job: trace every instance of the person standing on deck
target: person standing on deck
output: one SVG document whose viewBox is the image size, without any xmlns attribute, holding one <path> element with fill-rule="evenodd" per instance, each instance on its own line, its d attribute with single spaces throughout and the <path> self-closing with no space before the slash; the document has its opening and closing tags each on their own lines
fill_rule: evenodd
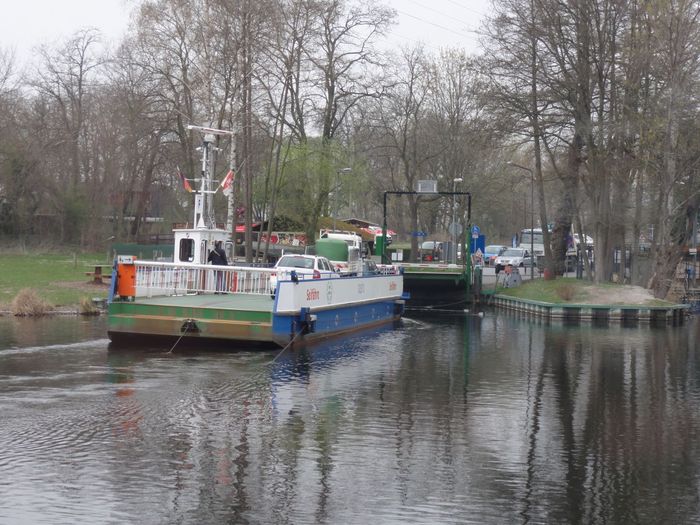
<svg viewBox="0 0 700 525">
<path fill-rule="evenodd" d="M 228 265 L 227 257 L 220 241 L 215 241 L 215 248 L 209 253 L 208 262 L 213 265 L 224 266 Z M 216 271 L 216 293 L 224 291 L 224 271 Z"/>
</svg>

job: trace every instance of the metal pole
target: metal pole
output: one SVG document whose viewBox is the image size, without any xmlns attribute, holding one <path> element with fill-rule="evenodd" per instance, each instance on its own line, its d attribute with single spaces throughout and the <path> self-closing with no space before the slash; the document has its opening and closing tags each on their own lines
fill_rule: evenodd
<svg viewBox="0 0 700 525">
<path fill-rule="evenodd" d="M 696 213 L 693 219 L 692 228 L 693 226 L 693 238 L 692 245 L 695 250 L 694 256 L 693 267 L 693 286 L 694 288 L 698 277 L 698 270 L 697 263 L 698 255 L 697 257 L 698 237 L 698 217 L 699 213 Z"/>
<path fill-rule="evenodd" d="M 383 195 L 383 217 L 382 240 L 381 253 L 379 254 L 381 258 L 381 262 L 385 263 L 386 244 L 387 234 L 387 198 L 388 192 L 385 191 Z"/>
<path fill-rule="evenodd" d="M 337 203 L 338 183 L 340 170 L 336 170 L 335 188 L 333 194 L 334 200 L 333 209 L 334 207 L 333 214 L 333 229 L 335 232 L 336 228 Z"/>
<path fill-rule="evenodd" d="M 534 172 L 530 170 L 531 178 L 531 236 L 531 249 L 530 253 L 531 259 L 531 263 L 530 267 L 531 273 L 531 280 L 534 279 L 534 267 L 535 263 L 534 244 Z"/>
<path fill-rule="evenodd" d="M 456 184 L 464 180 L 461 178 L 454 178 L 453 181 L 453 193 L 452 197 L 453 201 L 452 206 L 452 233 L 453 247 L 451 257 L 451 262 L 456 265 L 457 259 L 457 226 L 455 221 L 456 217 Z"/>
<path fill-rule="evenodd" d="M 507 162 L 508 165 L 524 170 L 528 171 L 531 176 L 531 227 L 530 229 L 531 245 L 530 255 L 531 259 L 530 270 L 531 279 L 535 278 L 534 277 L 534 266 L 535 262 L 534 245 L 534 171 L 531 169 L 513 162 Z"/>
<path fill-rule="evenodd" d="M 456 181 L 453 181 L 453 190 L 452 201 L 453 199 L 452 208 L 452 219 L 451 223 L 452 229 L 452 238 L 453 244 L 451 252 L 451 262 L 456 265 L 456 236 L 455 219 L 456 197 L 453 192 L 456 191 Z"/>
<path fill-rule="evenodd" d="M 227 214 L 226 229 L 229 235 L 229 239 L 233 242 L 235 247 L 236 225 L 237 222 L 235 214 L 235 193 L 232 186 L 229 194 L 227 198 Z M 234 137 L 231 136 L 229 166 L 229 170 L 233 171 L 235 158 L 235 144 Z"/>
</svg>

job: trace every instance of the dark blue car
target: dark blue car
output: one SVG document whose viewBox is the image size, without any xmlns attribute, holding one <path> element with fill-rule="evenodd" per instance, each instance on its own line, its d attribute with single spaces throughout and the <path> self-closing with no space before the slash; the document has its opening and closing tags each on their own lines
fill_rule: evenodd
<svg viewBox="0 0 700 525">
<path fill-rule="evenodd" d="M 504 245 L 489 245 L 485 247 L 484 256 L 484 264 L 489 266 L 493 265 L 495 258 L 502 254 L 508 247 Z"/>
</svg>

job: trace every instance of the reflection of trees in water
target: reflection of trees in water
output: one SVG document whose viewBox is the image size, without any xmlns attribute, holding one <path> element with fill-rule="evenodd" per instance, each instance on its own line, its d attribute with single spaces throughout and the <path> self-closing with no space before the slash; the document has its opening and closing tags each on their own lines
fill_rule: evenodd
<svg viewBox="0 0 700 525">
<path fill-rule="evenodd" d="M 700 382 L 694 342 L 685 330 L 665 330 L 548 326 L 517 320 L 459 318 L 426 322 L 383 348 L 364 338 L 356 347 L 336 342 L 320 348 L 297 349 L 258 369 L 234 366 L 221 378 L 208 368 L 184 389 L 174 387 L 172 404 L 157 404 L 167 415 L 144 410 L 141 438 L 162 449 L 170 463 L 152 467 L 178 479 L 170 518 L 239 522 L 330 522 L 344 517 L 414 509 L 429 513 L 450 505 L 462 511 L 476 511 L 477 520 L 498 522 L 497 511 L 506 523 L 518 518 L 525 522 L 688 522 L 696 505 L 692 488 L 697 485 L 697 446 L 693 441 L 699 415 L 694 414 Z M 149 457 L 138 450 L 124 461 L 135 464 Z M 155 419 L 160 428 L 157 444 L 152 435 Z M 153 401 L 136 392 L 148 409 Z M 197 365 L 179 361 L 190 370 Z"/>
<path fill-rule="evenodd" d="M 529 442 L 526 489 L 523 513 L 526 517 L 535 505 L 549 509 L 548 515 L 558 522 L 589 522 L 603 519 L 615 522 L 661 521 L 684 522 L 691 518 L 693 505 L 668 505 L 673 500 L 694 500 L 698 477 L 697 450 L 693 437 L 697 429 L 698 417 L 688 396 L 695 396 L 697 387 L 697 355 L 678 339 L 686 332 L 671 329 L 658 331 L 632 330 L 615 338 L 618 348 L 604 340 L 611 335 L 605 330 L 580 328 L 569 330 L 546 330 L 542 357 L 537 374 L 529 419 Z M 544 490 L 557 477 L 564 490 Z"/>
</svg>

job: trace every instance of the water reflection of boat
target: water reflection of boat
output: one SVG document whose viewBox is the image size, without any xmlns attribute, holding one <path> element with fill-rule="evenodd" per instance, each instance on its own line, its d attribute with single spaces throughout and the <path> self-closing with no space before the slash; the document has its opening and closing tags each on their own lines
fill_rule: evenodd
<svg viewBox="0 0 700 525">
<path fill-rule="evenodd" d="M 271 294 L 271 278 L 275 269 L 249 266 L 207 265 L 209 255 L 217 249 L 218 243 L 230 242 L 229 232 L 216 227 L 213 217 L 213 196 L 217 190 L 211 174 L 211 159 L 215 130 L 206 129 L 202 149 L 202 176 L 195 197 L 193 228 L 174 229 L 174 262 L 141 261 L 129 256 L 120 256 L 112 280 L 108 311 L 108 335 L 113 342 L 143 343 L 147 339 L 159 338 L 180 342 L 224 341 L 228 343 L 252 343 L 283 346 L 297 340 L 313 340 L 348 333 L 398 320 L 404 312 L 403 276 L 396 270 L 382 274 L 372 273 L 322 279 L 315 273 L 307 278 L 293 273 L 288 279 L 277 281 L 275 294 Z"/>
<path fill-rule="evenodd" d="M 283 353 L 274 363 L 271 372 L 271 400 L 273 414 L 277 420 L 285 421 L 297 414 L 305 414 L 331 408 L 333 412 L 348 408 L 346 399 L 352 398 L 364 388 L 380 385 L 400 366 L 401 352 L 397 350 L 402 347 L 401 341 L 405 333 L 386 326 L 377 329 L 365 331 L 354 337 L 333 341 L 329 341 Z"/>
</svg>

